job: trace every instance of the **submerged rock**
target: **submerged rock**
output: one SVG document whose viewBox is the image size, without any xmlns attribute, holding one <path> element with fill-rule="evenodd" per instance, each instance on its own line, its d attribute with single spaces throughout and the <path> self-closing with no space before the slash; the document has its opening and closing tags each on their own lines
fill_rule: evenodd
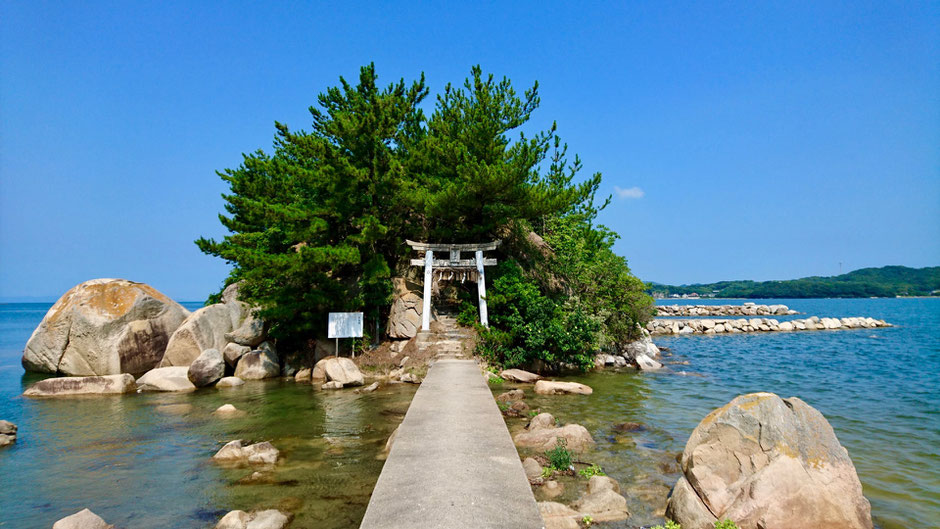
<svg viewBox="0 0 940 529">
<path fill-rule="evenodd" d="M 524 399 L 524 392 L 520 389 L 515 389 L 501 394 L 496 397 L 497 402 L 508 403 Z"/>
<path fill-rule="evenodd" d="M 218 523 L 214 529 L 282 529 L 286 527 L 290 521 L 290 515 L 274 509 L 269 510 L 255 511 L 248 513 L 240 510 L 232 511 L 225 515 Z"/>
<path fill-rule="evenodd" d="M 683 473 L 667 501 L 667 516 L 688 529 L 710 529 L 717 518 L 734 520 L 741 529 L 872 529 L 869 501 L 864 496 L 854 465 L 829 424 L 819 412 L 798 398 L 782 399 L 773 393 L 756 393 L 737 397 L 725 406 L 710 413 L 694 430 L 682 455 L 681 465 Z"/>
<path fill-rule="evenodd" d="M 572 382 L 550 381 L 540 380 L 535 383 L 534 391 L 538 394 L 548 395 L 563 394 L 574 394 L 589 395 L 593 393 L 592 388 L 583 384 Z"/>
<path fill-rule="evenodd" d="M 170 337 L 190 313 L 186 309 L 149 285 L 120 279 L 95 279 L 77 285 L 64 294 L 48 311 L 27 342 L 22 359 L 22 364 L 26 371 L 53 373 L 76 376 L 99 375 L 115 375 L 123 373 L 141 373 L 158 365 L 163 357 Z"/>
<path fill-rule="evenodd" d="M 141 376 L 137 381 L 137 388 L 142 391 L 160 391 L 169 392 L 192 391 L 197 388 L 189 379 L 188 375 L 189 367 L 185 366 L 177 366 L 175 367 L 163 367 L 154 369 Z"/>
<path fill-rule="evenodd" d="M 595 475 L 590 478 L 587 491 L 571 506 L 583 514 L 591 516 L 595 522 L 622 520 L 629 517 L 626 500 L 620 493 L 620 485 L 610 477 Z"/>
<path fill-rule="evenodd" d="M 53 529 L 113 529 L 114 526 L 108 524 L 100 517 L 86 508 L 79 512 L 61 519 L 54 523 Z"/>
<path fill-rule="evenodd" d="M 269 442 L 262 442 L 244 446 L 241 440 L 235 440 L 228 443 L 219 450 L 213 457 L 214 460 L 219 461 L 246 462 L 252 464 L 272 464 L 276 463 L 279 457 L 279 451 Z"/>
<path fill-rule="evenodd" d="M 15 443 L 17 434 L 17 427 L 14 423 L 4 420 L 0 420 L 0 448 Z"/>
<path fill-rule="evenodd" d="M 135 388 L 134 377 L 129 374 L 77 377 L 62 377 L 45 379 L 32 385 L 24 392 L 24 396 L 35 397 L 53 397 L 77 395 L 112 394 L 121 394 L 133 392 Z"/>
<path fill-rule="evenodd" d="M 224 404 L 215 410 L 213 413 L 217 415 L 224 416 L 228 416 L 239 415 L 243 413 L 239 410 L 232 404 Z"/>
<path fill-rule="evenodd" d="M 312 368 L 305 368 L 299 370 L 295 375 L 295 381 L 299 382 L 303 382 L 310 381 L 312 377 L 311 378 Z"/>
<path fill-rule="evenodd" d="M 542 378 L 541 376 L 530 372 L 519 369 L 507 369 L 500 372 L 500 377 L 510 382 L 525 383 L 534 383 Z"/>
<path fill-rule="evenodd" d="M 245 383 L 243 379 L 233 376 L 224 377 L 218 381 L 215 385 L 217 387 L 233 387 L 242 385 Z"/>
<path fill-rule="evenodd" d="M 555 419 L 551 414 L 541 413 L 532 419 L 526 429 L 514 437 L 514 441 L 517 446 L 531 448 L 541 451 L 547 451 L 556 447 L 560 439 L 571 452 L 582 452 L 594 446 L 595 442 L 586 428 L 576 424 L 569 424 L 562 427 L 555 426 Z"/>
</svg>

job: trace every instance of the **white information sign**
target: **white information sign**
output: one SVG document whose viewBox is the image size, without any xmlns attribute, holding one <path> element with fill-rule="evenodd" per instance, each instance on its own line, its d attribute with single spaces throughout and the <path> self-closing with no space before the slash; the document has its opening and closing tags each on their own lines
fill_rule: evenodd
<svg viewBox="0 0 940 529">
<path fill-rule="evenodd" d="M 363 312 L 347 312 L 345 313 L 329 313 L 328 326 L 328 338 L 361 338 L 363 335 Z"/>
</svg>

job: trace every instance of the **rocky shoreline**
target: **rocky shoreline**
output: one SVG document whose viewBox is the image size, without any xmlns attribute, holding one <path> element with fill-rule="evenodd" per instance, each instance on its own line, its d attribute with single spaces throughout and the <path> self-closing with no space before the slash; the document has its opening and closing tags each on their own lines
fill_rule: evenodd
<svg viewBox="0 0 940 529">
<path fill-rule="evenodd" d="M 889 323 L 869 317 L 823 318 L 815 316 L 809 318 L 781 321 L 771 318 L 707 319 L 655 319 L 646 326 L 651 335 L 724 334 L 771 332 L 780 332 L 876 328 L 891 327 Z"/>
<path fill-rule="evenodd" d="M 766 305 L 760 305 L 753 303 L 745 303 L 741 305 L 669 305 L 656 307 L 658 316 L 667 317 L 692 316 L 756 316 L 795 315 L 800 313 L 782 304 Z"/>
</svg>

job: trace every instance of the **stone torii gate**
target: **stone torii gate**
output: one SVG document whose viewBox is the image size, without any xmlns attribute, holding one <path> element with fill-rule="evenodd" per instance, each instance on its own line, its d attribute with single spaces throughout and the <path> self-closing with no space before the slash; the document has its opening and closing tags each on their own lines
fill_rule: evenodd
<svg viewBox="0 0 940 529">
<path fill-rule="evenodd" d="M 484 266 L 494 266 L 498 261 L 494 258 L 483 258 L 483 252 L 495 250 L 500 244 L 499 240 L 487 243 L 473 244 L 441 244 L 423 243 L 406 240 L 407 244 L 416 251 L 425 253 L 424 259 L 411 259 L 411 266 L 424 266 L 424 287 L 422 321 L 422 331 L 428 331 L 430 326 L 431 300 L 431 290 L 434 270 L 449 271 L 456 273 L 476 272 L 476 276 L 478 288 L 480 319 L 482 325 L 488 326 L 484 270 Z M 474 252 L 474 259 L 461 259 L 461 252 Z M 434 259 L 435 252 L 441 255 L 447 255 L 448 259 Z"/>
</svg>

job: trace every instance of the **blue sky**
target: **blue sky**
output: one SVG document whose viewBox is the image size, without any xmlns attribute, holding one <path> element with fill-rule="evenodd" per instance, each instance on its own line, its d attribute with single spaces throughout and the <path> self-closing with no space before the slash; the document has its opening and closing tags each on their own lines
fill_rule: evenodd
<svg viewBox="0 0 940 529">
<path fill-rule="evenodd" d="M 433 92 L 462 81 L 474 64 L 512 79 L 520 90 L 538 79 L 543 102 L 531 126 L 544 128 L 556 119 L 562 136 L 584 161 L 585 173 L 603 172 L 604 190 L 615 198 L 601 219 L 623 236 L 617 247 L 643 280 L 673 283 L 802 277 L 883 264 L 940 265 L 940 4 L 934 2 L 555 3 L 551 2 L 400 3 L 146 2 L 4 2 L 0 4 L 0 298 L 31 296 L 53 299 L 75 284 L 94 277 L 120 277 L 147 282 L 179 300 L 198 300 L 219 287 L 227 271 L 223 262 L 201 254 L 191 242 L 200 235 L 224 236 L 217 218 L 225 187 L 214 171 L 239 164 L 241 153 L 271 146 L 274 119 L 305 129 L 316 94 L 373 60 L 385 82 L 425 74 Z"/>
</svg>

